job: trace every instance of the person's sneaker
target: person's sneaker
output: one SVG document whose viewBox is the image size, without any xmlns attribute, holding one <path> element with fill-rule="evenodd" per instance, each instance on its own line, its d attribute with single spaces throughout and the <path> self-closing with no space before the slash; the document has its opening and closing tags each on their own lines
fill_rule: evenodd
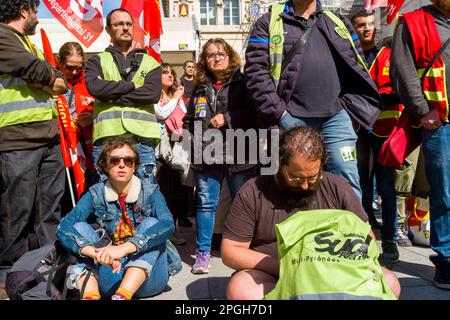
<svg viewBox="0 0 450 320">
<path fill-rule="evenodd" d="M 395 263 L 399 261 L 399 253 L 397 245 L 397 243 L 393 241 L 382 241 L 382 253 L 380 257 L 384 260 L 393 263 Z"/>
<path fill-rule="evenodd" d="M 178 225 L 184 227 L 192 227 L 193 224 L 192 223 L 188 218 L 184 218 L 182 219 L 178 219 Z"/>
<path fill-rule="evenodd" d="M 404 247 L 408 247 L 412 246 L 412 244 L 407 235 L 403 227 L 403 225 L 399 225 L 397 231 L 397 244 L 400 246 Z"/>
<path fill-rule="evenodd" d="M 434 285 L 438 288 L 448 290 L 450 290 L 450 259 L 448 258 L 444 259 L 440 258 L 436 255 L 432 255 L 431 257 L 430 255 L 430 260 L 435 264 L 436 272 L 435 270 Z"/>
<path fill-rule="evenodd" d="M 209 270 L 211 266 L 210 262 L 211 262 L 210 254 L 209 254 L 205 252 L 197 252 L 196 255 L 196 259 L 194 264 L 192 267 L 191 272 L 194 274 L 205 274 L 209 273 Z"/>
<path fill-rule="evenodd" d="M 186 244 L 186 240 L 183 238 L 179 236 L 177 232 L 175 232 L 175 233 L 169 236 L 169 240 L 175 245 L 182 245 Z"/>
</svg>

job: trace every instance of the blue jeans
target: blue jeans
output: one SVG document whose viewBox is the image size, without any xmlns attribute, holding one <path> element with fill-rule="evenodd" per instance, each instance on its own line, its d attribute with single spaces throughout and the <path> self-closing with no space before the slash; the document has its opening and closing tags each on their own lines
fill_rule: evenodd
<svg viewBox="0 0 450 320">
<path fill-rule="evenodd" d="M 152 296 L 158 294 L 164 290 L 167 285 L 169 275 L 168 268 L 166 246 L 162 245 L 153 250 L 128 257 L 125 257 L 121 259 L 122 267 L 120 273 L 112 273 L 112 269 L 103 265 L 94 265 L 92 259 L 81 258 L 76 265 L 71 266 L 70 276 L 72 287 L 77 288 L 76 282 L 83 273 L 87 270 L 91 270 L 93 274 L 97 279 L 99 283 L 100 295 L 108 297 L 112 296 L 119 287 L 127 268 L 132 267 L 137 267 L 143 269 L 147 274 L 147 278 L 135 294 L 134 297 L 139 298 Z M 99 236 L 90 225 L 84 222 L 75 223 L 76 230 L 88 240 L 93 243 L 99 240 Z M 140 228 L 147 228 L 156 223 L 157 219 L 148 218 L 141 223 L 136 231 L 139 232 Z"/>
<path fill-rule="evenodd" d="M 423 129 L 423 147 L 426 173 L 430 188 L 430 243 L 433 250 L 438 253 L 440 258 L 444 257 L 446 258 L 450 257 L 450 124 L 443 123 L 441 127 L 435 130 L 427 130 Z"/>
<path fill-rule="evenodd" d="M 240 188 L 245 182 L 256 175 L 256 170 L 255 168 L 229 175 L 225 166 L 211 166 L 203 165 L 203 171 L 194 171 L 197 189 L 196 214 L 196 246 L 198 252 L 205 252 L 209 253 L 211 249 L 211 242 L 213 233 L 215 217 L 215 212 L 219 199 L 222 181 L 226 178 L 232 200 Z"/>
<path fill-rule="evenodd" d="M 64 192 L 65 175 L 60 144 L 42 146 L 38 148 L 0 152 L 0 191 L 1 195 L 0 204 L 0 261 L 6 265 L 10 265 L 29 250 L 30 242 L 35 246 L 42 246 L 55 240 L 55 233 L 61 217 L 61 211 L 60 200 Z"/>
<path fill-rule="evenodd" d="M 382 213 L 383 225 L 381 229 L 381 240 L 397 241 L 397 235 L 398 219 L 397 210 L 396 193 L 394 185 L 394 168 L 392 168 L 380 165 L 377 160 L 380 149 L 385 140 L 365 131 L 358 132 L 357 151 L 359 174 L 362 192 L 362 203 L 365 210 L 368 214 L 373 216 L 373 209 L 372 205 L 374 193 L 374 176 L 376 179 L 376 189 L 382 200 Z M 372 154 L 372 164 L 369 162 Z"/>
<path fill-rule="evenodd" d="M 139 156 L 140 162 L 139 166 L 137 167 L 135 175 L 139 177 L 142 180 L 149 179 L 151 183 L 155 183 L 156 166 L 155 163 L 155 145 L 153 140 L 147 141 L 149 142 L 144 141 L 137 143 L 133 145 L 136 149 Z M 93 147 L 92 155 L 96 170 L 102 181 L 107 181 L 107 176 L 103 173 L 101 173 L 97 165 L 97 162 L 101 153 L 103 149 L 103 142 L 96 142 Z"/>
<path fill-rule="evenodd" d="M 361 198 L 361 191 L 357 166 L 356 145 L 357 137 L 353 129 L 352 121 L 346 111 L 343 109 L 331 117 L 317 118 L 299 118 L 293 117 L 288 111 L 282 118 L 279 123 L 280 129 L 287 129 L 298 126 L 304 126 L 316 129 L 322 133 L 329 160 L 326 166 L 326 171 L 330 172 L 342 177 L 348 181 L 359 198 Z"/>
</svg>

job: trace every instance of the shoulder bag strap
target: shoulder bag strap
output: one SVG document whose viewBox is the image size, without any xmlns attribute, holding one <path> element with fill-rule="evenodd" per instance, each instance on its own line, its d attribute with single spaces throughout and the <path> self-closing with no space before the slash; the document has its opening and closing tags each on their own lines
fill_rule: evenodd
<svg viewBox="0 0 450 320">
<path fill-rule="evenodd" d="M 435 55 L 426 68 L 420 78 L 421 84 L 423 81 L 425 76 L 431 68 L 434 63 L 439 57 L 448 45 L 450 42 L 450 38 L 446 40 L 446 41 L 444 44 Z"/>
<path fill-rule="evenodd" d="M 317 23 L 320 18 L 316 18 L 312 25 L 295 44 L 290 50 L 287 54 L 285 59 L 283 59 L 282 63 L 281 72 L 282 74 L 284 70 L 289 64 L 292 60 L 296 53 L 301 51 L 304 48 L 310 37 L 312 32 L 316 27 Z"/>
</svg>

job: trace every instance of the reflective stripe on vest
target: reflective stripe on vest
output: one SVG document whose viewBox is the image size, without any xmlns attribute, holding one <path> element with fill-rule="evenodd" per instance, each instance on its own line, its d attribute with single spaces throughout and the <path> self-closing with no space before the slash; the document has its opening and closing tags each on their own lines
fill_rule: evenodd
<svg viewBox="0 0 450 320">
<path fill-rule="evenodd" d="M 106 103 L 96 100 L 94 104 L 93 142 L 102 138 L 129 133 L 146 138 L 160 139 L 160 131 L 158 122 L 154 113 L 154 106 L 152 105 L 138 107 L 126 106 L 120 106 L 113 103 Z M 111 53 L 107 52 L 99 53 L 101 67 L 103 74 L 105 80 L 114 81 L 118 81 L 122 80 L 120 73 Z M 139 86 L 143 85 L 146 75 L 155 68 L 159 67 L 159 63 L 151 57 L 147 55 L 143 55 L 142 61 L 132 80 L 132 82 Z"/>
<path fill-rule="evenodd" d="M 432 14 L 426 11 L 419 9 L 402 15 L 399 20 L 404 19 L 407 27 L 410 31 L 411 39 L 413 43 L 415 62 L 419 78 L 423 75 L 424 70 L 441 47 L 442 43 Z M 449 109 L 447 95 L 445 71 L 445 65 L 441 55 L 440 55 L 423 79 L 422 88 L 424 96 L 430 108 L 434 108 L 438 112 L 441 119 L 447 120 L 449 115 Z"/>
<path fill-rule="evenodd" d="M 276 86 L 278 86 L 281 75 L 282 59 L 283 55 L 284 35 L 284 29 L 282 17 L 279 15 L 286 10 L 287 3 L 281 3 L 271 5 L 271 14 L 269 26 L 269 59 L 270 65 L 269 72 L 273 79 Z M 335 30 L 338 35 L 349 41 L 358 63 L 362 70 L 369 72 L 363 60 L 356 49 L 351 35 L 347 28 L 340 18 L 330 11 L 328 10 L 323 10 L 323 13 L 336 25 Z"/>
<path fill-rule="evenodd" d="M 391 49 L 384 47 L 382 47 L 378 52 L 369 70 L 371 78 L 373 79 L 376 84 L 380 94 L 389 94 L 394 92 L 389 75 L 389 70 Z M 395 104 L 391 105 L 385 105 L 376 122 L 374 123 L 372 133 L 379 137 L 388 137 L 391 133 L 397 123 L 403 109 L 404 108 L 402 104 Z"/>
<path fill-rule="evenodd" d="M 51 120 L 56 114 L 53 101 L 48 93 L 42 90 L 29 86 L 22 78 L 13 76 L 8 74 L 2 74 L 0 77 L 0 128 L 3 127 L 26 123 L 45 121 Z M 34 46 L 34 49 L 39 59 L 44 60 L 44 56 L 38 48 Z M 32 54 L 32 50 L 23 41 L 20 36 L 16 35 L 24 47 Z"/>
</svg>

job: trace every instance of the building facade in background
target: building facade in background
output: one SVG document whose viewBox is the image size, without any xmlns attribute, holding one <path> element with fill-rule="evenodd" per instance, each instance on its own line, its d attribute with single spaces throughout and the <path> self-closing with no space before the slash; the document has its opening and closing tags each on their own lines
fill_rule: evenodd
<svg viewBox="0 0 450 320">
<path fill-rule="evenodd" d="M 160 39 L 161 43 L 161 56 L 163 61 L 173 64 L 178 74 L 182 75 L 182 63 L 187 60 L 196 60 L 203 44 L 210 38 L 221 37 L 231 44 L 240 55 L 244 63 L 244 56 L 249 33 L 254 22 L 263 14 L 267 12 L 271 4 L 275 2 L 283 2 L 287 0 L 161 0 L 161 6 L 163 30 L 163 34 Z M 67 41 L 77 41 L 77 39 L 55 19 L 48 15 L 40 18 L 38 28 L 44 28 L 49 36 L 54 52 L 58 50 L 61 45 Z M 364 9 L 364 0 L 320 0 L 323 7 L 346 16 Z M 383 9 L 376 9 L 377 42 L 386 37 L 392 35 L 395 21 L 389 27 L 386 23 L 386 16 Z M 105 30 L 98 39 L 88 48 L 84 48 L 88 56 L 103 51 L 109 44 L 110 39 Z M 430 3 L 429 0 L 411 0 L 406 1 L 400 13 L 410 11 Z M 120 6 L 121 0 L 109 0 L 103 4 L 105 17 L 112 8 Z M 31 41 L 40 45 L 39 30 Z M 39 9 L 41 12 L 42 4 Z"/>
</svg>

